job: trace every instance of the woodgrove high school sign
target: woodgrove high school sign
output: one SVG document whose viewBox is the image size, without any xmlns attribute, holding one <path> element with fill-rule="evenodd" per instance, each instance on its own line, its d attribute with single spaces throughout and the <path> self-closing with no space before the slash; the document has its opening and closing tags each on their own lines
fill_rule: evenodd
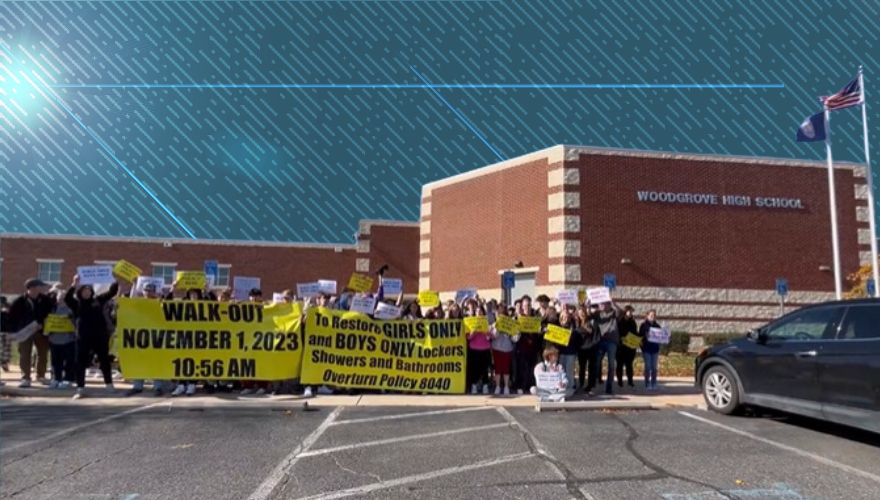
<svg viewBox="0 0 880 500">
<path fill-rule="evenodd" d="M 771 197 L 755 196 L 736 194 L 694 193 L 657 191 L 636 191 L 638 202 L 647 202 L 677 204 L 733 206 L 742 207 L 754 207 L 770 209 L 793 209 L 798 210 L 807 208 L 800 198 Z"/>
</svg>

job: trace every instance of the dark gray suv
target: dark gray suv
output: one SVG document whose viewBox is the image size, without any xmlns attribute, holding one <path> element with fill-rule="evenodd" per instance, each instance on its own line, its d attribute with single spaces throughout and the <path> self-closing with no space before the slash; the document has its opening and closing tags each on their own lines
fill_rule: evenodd
<svg viewBox="0 0 880 500">
<path fill-rule="evenodd" d="M 746 337 L 703 350 L 696 359 L 695 376 L 709 409 L 729 415 L 745 405 L 760 406 L 838 423 L 880 433 L 880 299 L 861 299 L 823 303 L 801 308 L 749 333 Z"/>
</svg>

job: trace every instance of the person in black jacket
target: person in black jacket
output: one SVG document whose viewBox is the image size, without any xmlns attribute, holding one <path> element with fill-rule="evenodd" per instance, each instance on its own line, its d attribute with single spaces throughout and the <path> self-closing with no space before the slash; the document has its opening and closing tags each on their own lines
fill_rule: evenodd
<svg viewBox="0 0 880 500">
<path fill-rule="evenodd" d="M 42 334 L 42 326 L 54 307 L 52 301 L 46 294 L 47 284 L 38 279 L 28 279 L 25 284 L 26 292 L 12 302 L 9 312 L 10 332 L 17 332 L 35 321 L 41 328 L 27 339 L 20 342 L 18 346 L 20 357 L 19 361 L 22 377 L 19 387 L 31 387 L 31 378 L 32 350 L 36 345 L 37 355 L 36 377 L 48 385 L 48 381 L 45 377 L 47 369 L 49 346 L 48 338 Z"/>
<path fill-rule="evenodd" d="M 629 348 L 621 341 L 617 347 L 616 360 L 616 376 L 619 387 L 623 387 L 623 376 L 625 371 L 629 387 L 634 387 L 633 377 L 634 373 L 633 365 L 636 353 L 635 349 Z M 634 318 L 634 308 L 628 304 L 624 309 L 624 315 L 618 319 L 618 332 L 622 340 L 627 334 L 637 334 L 639 330 L 636 320 Z"/>
<path fill-rule="evenodd" d="M 111 364 L 109 353 L 109 345 L 110 337 L 106 318 L 104 312 L 105 305 L 116 296 L 119 288 L 118 282 L 114 282 L 107 292 L 96 296 L 93 287 L 89 285 L 79 286 L 79 276 L 75 274 L 72 286 L 68 290 L 65 296 L 65 302 L 70 309 L 75 320 L 77 339 L 77 356 L 76 377 L 77 389 L 73 399 L 78 399 L 84 396 L 85 382 L 85 372 L 91 361 L 93 353 L 98 357 L 106 389 L 113 391 Z"/>
</svg>

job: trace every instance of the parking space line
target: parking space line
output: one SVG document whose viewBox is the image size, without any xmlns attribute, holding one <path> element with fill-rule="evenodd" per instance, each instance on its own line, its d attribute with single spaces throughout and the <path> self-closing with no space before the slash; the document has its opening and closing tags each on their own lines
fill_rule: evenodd
<svg viewBox="0 0 880 500">
<path fill-rule="evenodd" d="M 93 426 L 136 413 L 158 406 L 169 405 L 169 401 L 161 401 L 147 405 L 130 409 L 91 421 L 80 424 L 63 429 L 29 441 L 19 443 L 0 449 L 0 454 L 8 453 L 17 449 L 50 440 Z"/>
<path fill-rule="evenodd" d="M 322 423 L 285 457 L 281 461 L 249 497 L 249 500 L 264 500 L 269 497 L 274 490 L 278 485 L 290 471 L 297 462 L 332 424 L 342 410 L 342 407 L 336 407 L 325 419 Z"/>
<path fill-rule="evenodd" d="M 827 458 L 817 454 L 759 436 L 755 434 L 732 427 L 683 411 L 677 411 L 681 415 L 708 424 L 768 445 L 806 457 L 823 464 L 851 473 L 878 483 L 880 483 L 880 476 Z"/>
<path fill-rule="evenodd" d="M 535 456 L 532 452 L 524 452 L 491 459 L 489 459 L 466 465 L 457 466 L 380 482 L 343 490 L 334 491 L 306 497 L 302 497 L 298 500 L 330 500 L 369 493 L 375 491 L 404 485 L 460 473 L 470 472 L 474 470 L 526 459 Z"/>
<path fill-rule="evenodd" d="M 356 419 L 334 421 L 332 425 L 340 425 L 366 423 L 379 421 L 412 418 L 427 416 L 466 412 L 486 410 L 494 408 L 490 406 L 481 406 L 479 407 L 472 407 L 420 412 L 408 413 L 384 416 Z"/>
<path fill-rule="evenodd" d="M 325 448 L 318 449 L 302 453 L 301 458 L 321 455 L 353 449 L 403 442 L 413 440 L 430 438 L 482 430 L 486 430 L 503 427 L 508 427 L 508 423 L 500 423 L 487 425 L 462 428 L 408 436 L 403 436 L 394 438 L 343 445 L 335 447 Z"/>
<path fill-rule="evenodd" d="M 556 459 L 543 444 L 541 444 L 533 434 L 515 419 L 506 408 L 500 406 L 495 408 L 508 423 L 508 425 L 513 426 L 526 436 L 531 443 L 537 453 L 551 459 L 547 463 L 557 476 L 561 479 L 566 479 L 565 474 L 553 463 Z"/>
</svg>

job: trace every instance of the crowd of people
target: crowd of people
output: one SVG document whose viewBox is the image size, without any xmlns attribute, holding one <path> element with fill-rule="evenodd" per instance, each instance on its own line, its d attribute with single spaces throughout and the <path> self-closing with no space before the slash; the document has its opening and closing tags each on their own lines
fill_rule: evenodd
<svg viewBox="0 0 880 500">
<path fill-rule="evenodd" d="M 560 401 L 577 393 L 592 394 L 603 389 L 606 394 L 613 394 L 615 378 L 619 387 L 635 387 L 634 361 L 638 350 L 644 358 L 644 388 L 649 391 L 657 389 L 659 344 L 649 341 L 649 329 L 659 327 L 655 310 L 648 310 L 640 324 L 631 305 L 621 308 L 615 302 L 564 304 L 545 295 L 532 298 L 526 294 L 509 304 L 472 295 L 459 301 L 449 300 L 430 307 L 423 306 L 416 300 L 404 300 L 403 293 L 392 299 L 385 298 L 380 274 L 376 300 L 399 307 L 401 320 L 486 318 L 487 330 L 467 332 L 466 386 L 469 393 L 505 395 L 531 393 L 545 399 Z M 151 283 L 125 290 L 115 281 L 104 293 L 97 293 L 92 285 L 82 285 L 76 275 L 67 289 L 58 284 L 50 286 L 37 278 L 25 282 L 25 293 L 3 307 L 2 368 L 8 371 L 11 347 L 10 332 L 18 332 L 34 322 L 41 326 L 49 314 L 67 315 L 75 326 L 73 332 L 48 334 L 38 331 L 17 343 L 21 373 L 20 387 L 30 387 L 34 373 L 40 383 L 59 389 L 75 387 L 74 398 L 84 397 L 86 371 L 97 363 L 107 391 L 113 391 L 113 359 L 110 348 L 116 321 L 116 298 L 123 296 L 148 300 L 190 300 L 233 301 L 233 290 L 188 289 L 179 291 L 175 283 L 164 291 Z M 208 393 L 238 391 L 244 395 L 303 391 L 303 396 L 312 397 L 314 388 L 298 386 L 297 381 L 239 381 L 153 380 L 154 395 L 192 396 L 200 383 Z M 347 288 L 338 294 L 319 293 L 312 297 L 300 299 L 292 290 L 284 290 L 276 300 L 302 303 L 305 315 L 315 306 L 346 310 L 357 293 Z M 509 334 L 496 328 L 497 319 L 504 316 L 513 318 L 532 317 L 540 319 L 541 332 Z M 546 341 L 542 334 L 550 324 L 569 330 L 568 344 L 560 345 Z M 145 388 L 145 380 L 133 380 L 128 395 L 140 394 Z M 263 293 L 257 288 L 249 290 L 247 301 L 263 302 Z M 621 342 L 628 335 L 636 336 L 637 344 Z M 333 393 L 333 388 L 322 386 L 316 390 L 320 393 Z M 51 361 L 51 377 L 46 378 L 49 357 Z"/>
</svg>

